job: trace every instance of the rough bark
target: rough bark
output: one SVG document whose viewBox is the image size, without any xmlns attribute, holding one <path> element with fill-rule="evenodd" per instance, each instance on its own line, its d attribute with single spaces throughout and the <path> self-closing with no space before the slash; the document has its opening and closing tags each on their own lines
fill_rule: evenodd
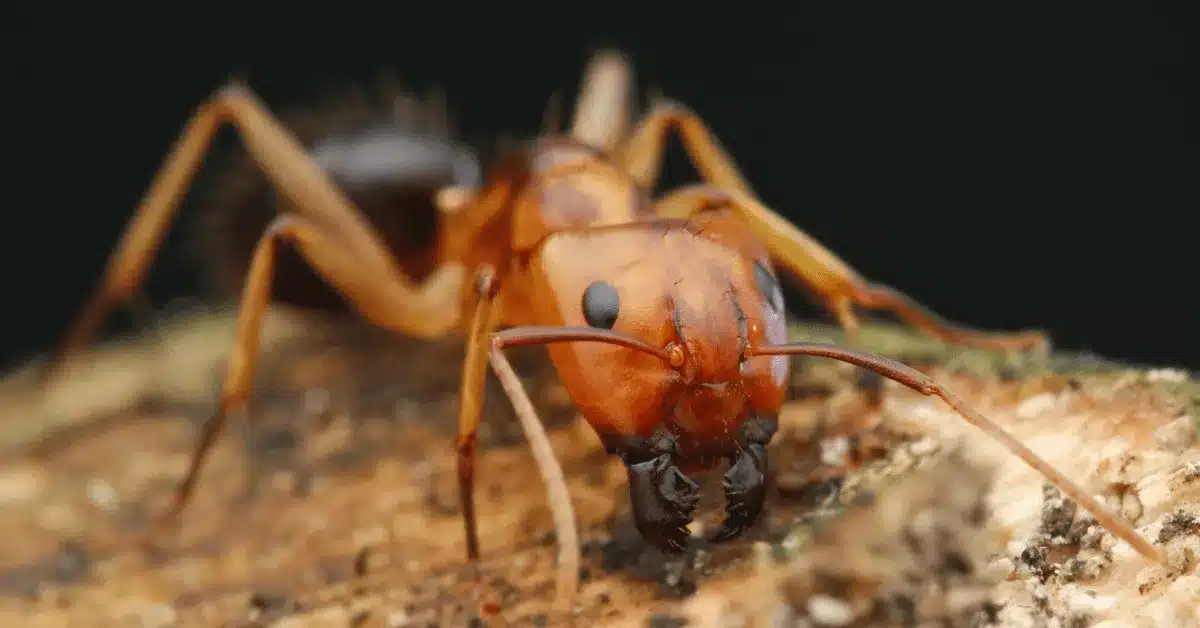
<svg viewBox="0 0 1200 628">
<path fill-rule="evenodd" d="M 270 316 L 256 398 L 264 427 L 314 462 L 301 472 L 261 448 L 217 455 L 176 548 L 149 564 L 135 552 L 97 549 L 109 538 L 140 525 L 182 469 L 191 441 L 183 418 L 201 420 L 212 407 L 233 328 L 227 314 L 182 317 L 138 336 L 105 344 L 75 360 L 46 398 L 29 391 L 27 374 L 13 373 L 0 389 L 0 510 L 15 515 L 0 522 L 0 624 L 52 625 L 101 617 L 111 625 L 172 619 L 178 626 L 277 620 L 293 625 L 401 625 L 400 619 L 461 624 L 481 608 L 497 609 L 491 625 L 520 624 L 545 612 L 554 552 L 552 539 L 534 539 L 552 527 L 531 461 L 497 393 L 490 393 L 482 468 L 492 483 L 480 511 L 486 571 L 494 576 L 482 603 L 461 575 L 461 530 L 453 493 L 451 433 L 460 344 L 393 341 L 384 334 L 277 311 Z M 949 348 L 894 325 L 872 324 L 864 328 L 859 347 L 903 360 L 943 381 L 1093 493 L 1104 497 L 1166 551 L 1172 568 L 1151 565 L 1065 502 L 1025 465 L 958 419 L 942 402 L 863 375 L 852 367 L 815 359 L 797 361 L 791 402 L 770 452 L 776 481 L 764 522 L 744 539 L 682 561 L 666 560 L 629 537 L 622 470 L 606 458 L 535 351 L 520 361 L 566 468 L 590 552 L 579 616 L 590 624 L 675 625 L 672 618 L 688 618 L 688 626 L 793 625 L 1117 625 L 1200 626 L 1200 452 L 1196 422 L 1200 387 L 1188 372 L 1123 365 L 1089 356 L 986 353 Z M 239 501 L 240 472 L 250 458 L 269 467 L 267 489 Z M 825 324 L 797 324 L 795 337 L 840 342 L 840 332 Z M 375 547 L 366 579 L 353 580 L 364 547 Z"/>
</svg>

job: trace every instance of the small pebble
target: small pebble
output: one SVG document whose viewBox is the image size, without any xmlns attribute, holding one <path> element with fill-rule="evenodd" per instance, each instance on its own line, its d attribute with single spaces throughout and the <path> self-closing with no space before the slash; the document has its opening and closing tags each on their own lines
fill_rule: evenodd
<svg viewBox="0 0 1200 628">
<path fill-rule="evenodd" d="M 853 610 L 847 603 L 828 596 L 820 595 L 814 595 L 807 601 L 806 608 L 808 614 L 814 623 L 824 626 L 844 626 L 850 624 L 854 618 Z"/>
<path fill-rule="evenodd" d="M 305 392 L 303 403 L 304 403 L 304 412 L 310 416 L 323 416 L 330 410 L 332 405 L 330 392 L 323 388 L 311 388 Z"/>
<path fill-rule="evenodd" d="M 986 568 L 990 577 L 997 581 L 1001 581 L 1007 578 L 1016 571 L 1016 566 L 1013 560 L 1007 556 L 998 556 L 988 564 Z"/>
<path fill-rule="evenodd" d="M 1016 408 L 1015 413 L 1019 418 L 1027 420 L 1035 418 L 1053 409 L 1057 404 L 1058 396 L 1053 393 L 1041 393 L 1022 401 Z"/>
<path fill-rule="evenodd" d="M 1171 453 L 1179 453 L 1193 445 L 1197 438 L 1197 432 L 1193 418 L 1189 415 L 1183 415 L 1170 423 L 1158 428 L 1154 433 L 1155 440 L 1159 447 Z"/>
<path fill-rule="evenodd" d="M 755 541 L 752 547 L 753 557 L 753 561 L 756 569 L 764 570 L 770 568 L 774 563 L 772 556 L 771 548 L 768 543 L 760 541 Z"/>
<path fill-rule="evenodd" d="M 683 628 L 689 624 L 686 618 L 665 614 L 658 614 L 651 617 L 647 620 L 647 624 L 648 628 Z"/>
<path fill-rule="evenodd" d="M 119 501 L 117 491 L 106 480 L 96 478 L 89 481 L 87 485 L 87 493 L 89 501 L 94 505 L 104 510 L 110 511 L 117 510 Z"/>
<path fill-rule="evenodd" d="M 274 628 L 344 628 L 351 625 L 351 616 L 348 610 L 340 606 L 332 606 L 303 615 L 293 615 L 281 618 L 270 625 Z"/>
<path fill-rule="evenodd" d="M 176 624 L 177 620 L 177 613 L 171 605 L 159 603 L 147 603 L 124 613 L 124 617 L 140 628 L 167 628 Z"/>
<path fill-rule="evenodd" d="M 1188 381 L 1188 372 L 1177 369 L 1162 368 L 1160 369 L 1151 369 L 1145 374 L 1146 381 L 1157 383 L 1182 383 Z"/>
<path fill-rule="evenodd" d="M 1110 611 L 1115 603 L 1111 597 L 1097 597 L 1093 591 L 1086 589 L 1070 589 L 1063 596 L 1067 599 L 1066 607 L 1071 609 L 1073 615 L 1081 619 L 1084 623 L 1068 625 L 1088 625 L 1090 617 L 1102 616 Z"/>
<path fill-rule="evenodd" d="M 1131 488 L 1121 495 L 1121 502 L 1120 513 L 1129 523 L 1136 524 L 1140 520 L 1144 512 L 1144 508 L 1137 491 Z"/>
<path fill-rule="evenodd" d="M 44 473 L 32 466 L 26 465 L 14 465 L 0 471 L 0 506 L 20 505 L 30 501 L 45 489 L 46 479 Z"/>
<path fill-rule="evenodd" d="M 1098 477 L 1112 486 L 1123 485 L 1133 485 L 1145 475 L 1144 462 L 1141 457 L 1127 453 L 1119 453 L 1099 460 L 1096 472 Z"/>
<path fill-rule="evenodd" d="M 403 628 L 409 625 L 410 619 L 409 613 L 402 609 L 390 611 L 384 618 L 384 626 L 387 628 Z"/>
<path fill-rule="evenodd" d="M 935 439 L 929 438 L 923 438 L 910 444 L 908 448 L 910 453 L 916 457 L 922 457 L 936 453 L 940 448 L 940 444 Z"/>
<path fill-rule="evenodd" d="M 820 445 L 821 447 L 820 459 L 823 464 L 834 466 L 840 466 L 846 464 L 846 459 L 849 449 L 849 439 L 845 437 L 838 437 L 822 441 Z"/>
</svg>

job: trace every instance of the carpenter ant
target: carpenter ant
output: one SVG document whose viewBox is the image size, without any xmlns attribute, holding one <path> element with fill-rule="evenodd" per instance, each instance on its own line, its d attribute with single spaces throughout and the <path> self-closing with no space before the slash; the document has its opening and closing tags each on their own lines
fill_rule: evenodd
<svg viewBox="0 0 1200 628">
<path fill-rule="evenodd" d="M 269 301 L 280 244 L 291 245 L 366 320 L 397 333 L 427 338 L 467 330 L 457 443 L 459 476 L 469 561 L 479 557 L 473 494 L 477 428 L 489 361 L 514 405 L 548 487 L 560 546 L 559 599 L 568 603 L 578 587 L 579 544 L 564 478 L 531 403 L 504 355 L 505 347 L 544 344 L 572 400 L 608 450 L 626 463 L 635 522 L 645 539 L 668 552 L 682 549 L 699 491 L 688 475 L 730 462 L 723 481 L 728 515 L 711 540 L 731 540 L 757 519 L 763 507 L 768 448 L 787 389 L 790 355 L 815 355 L 845 361 L 882 374 L 926 395 L 936 395 L 1040 472 L 1140 553 L 1161 560 L 1158 550 L 1030 450 L 927 376 L 894 361 L 837 346 L 788 342 L 785 308 L 774 265 L 804 280 L 852 335 L 857 326 L 853 306 L 884 310 L 945 341 L 980 347 L 1023 348 L 1047 343 L 1040 332 L 992 333 L 952 325 L 892 288 L 868 282 L 824 247 L 760 202 L 698 116 L 681 105 L 660 101 L 631 129 L 624 128 L 631 68 L 620 54 L 600 53 L 588 68 L 571 133 L 547 132 L 497 161 L 477 187 L 441 180 L 434 269 L 418 284 L 405 274 L 393 254 L 347 194 L 345 161 L 306 151 L 246 87 L 234 84 L 218 92 L 197 111 L 154 182 L 111 261 L 103 284 L 64 346 L 81 345 L 89 325 L 107 306 L 134 289 L 214 132 L 223 122 L 236 126 L 251 156 L 277 189 L 280 200 L 248 263 L 236 333 L 217 413 L 205 428 L 186 477 L 163 521 L 175 516 L 187 502 L 202 462 L 229 413 L 246 405 L 258 353 L 258 333 Z M 651 198 L 669 130 L 677 132 L 705 182 Z"/>
</svg>

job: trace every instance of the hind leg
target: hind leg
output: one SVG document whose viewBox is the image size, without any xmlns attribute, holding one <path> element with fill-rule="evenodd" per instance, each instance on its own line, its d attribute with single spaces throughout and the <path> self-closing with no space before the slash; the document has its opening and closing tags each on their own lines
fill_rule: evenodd
<svg viewBox="0 0 1200 628">
<path fill-rule="evenodd" d="M 693 162 L 707 182 L 738 202 L 733 204 L 738 214 L 765 244 L 775 260 L 798 277 L 815 292 L 849 335 L 853 337 L 858 327 L 854 307 L 885 311 L 937 338 L 965 346 L 1005 349 L 1048 346 L 1049 340 L 1041 331 L 995 332 L 974 329 L 948 321 L 895 288 L 868 281 L 826 247 L 758 200 L 730 157 L 696 114 L 677 104 L 661 104 L 643 119 L 620 152 L 626 171 L 648 189 L 656 183 L 668 131 L 678 131 Z M 714 191 L 689 188 L 671 195 L 671 199 L 659 206 L 669 213 L 684 215 L 713 203 Z"/>
<path fill-rule="evenodd" d="M 65 357 L 89 343 L 111 308 L 128 299 L 138 290 L 180 203 L 207 152 L 213 137 L 223 124 L 230 124 L 238 131 L 252 159 L 261 167 L 273 186 L 291 201 L 297 213 L 335 233 L 343 244 L 357 252 L 358 259 L 392 283 L 396 292 L 405 294 L 411 316 L 399 325 L 406 334 L 422 337 L 438 336 L 446 326 L 437 314 L 453 301 L 430 294 L 419 298 L 420 290 L 399 273 L 394 259 L 358 209 L 307 154 L 295 138 L 246 87 L 231 84 L 197 109 L 165 160 L 111 256 L 100 284 L 84 305 L 58 343 L 42 372 L 43 380 L 53 373 Z"/>
</svg>

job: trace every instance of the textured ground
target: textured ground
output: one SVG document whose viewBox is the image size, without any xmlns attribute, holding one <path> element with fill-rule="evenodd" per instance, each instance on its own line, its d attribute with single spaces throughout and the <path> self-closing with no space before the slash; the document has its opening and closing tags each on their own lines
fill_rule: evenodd
<svg viewBox="0 0 1200 628">
<path fill-rule="evenodd" d="M 105 346 L 73 365 L 45 399 L 31 394 L 21 373 L 4 382 L 0 401 L 0 625 L 49 626 L 461 626 L 485 616 L 488 625 L 548 625 L 555 549 L 551 520 L 532 459 L 497 385 L 489 393 L 480 468 L 479 509 L 486 589 L 476 591 L 464 568 L 451 445 L 461 345 L 402 342 L 362 328 L 311 324 L 281 312 L 271 318 L 254 410 L 262 423 L 249 444 L 236 425 L 224 435 L 178 532 L 150 556 L 124 545 L 162 505 L 186 463 L 196 427 L 210 411 L 231 326 L 224 315 L 181 319 L 134 339 Z M 839 364 L 798 361 L 793 395 L 771 452 L 775 487 L 762 522 L 741 540 L 672 561 L 646 547 L 631 529 L 623 468 L 608 457 L 571 407 L 536 349 L 518 359 L 568 475 L 587 553 L 578 624 L 643 626 L 833 625 L 1199 626 L 1200 451 L 1194 421 L 1200 398 L 1187 373 L 1130 369 L 1074 357 L 1002 356 L 952 351 L 883 327 L 871 327 L 862 340 L 865 347 L 899 357 L 934 374 L 1095 493 L 1105 495 L 1150 538 L 1166 547 L 1172 569 L 1149 565 L 1124 544 L 1095 529 L 1030 470 L 958 420 L 940 403 Z M 719 514 L 719 485 L 707 485 L 702 526 Z M 807 325 L 798 335 L 837 339 L 828 328 Z M 251 458 L 258 478 L 246 492 Z"/>
</svg>

